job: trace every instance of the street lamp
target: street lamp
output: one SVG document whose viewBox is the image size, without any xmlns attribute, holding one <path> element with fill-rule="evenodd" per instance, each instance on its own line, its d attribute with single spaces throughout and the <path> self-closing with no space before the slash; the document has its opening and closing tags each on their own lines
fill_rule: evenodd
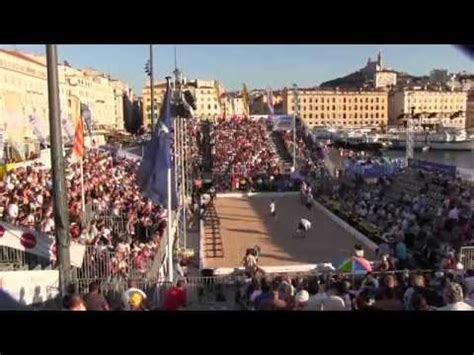
<svg viewBox="0 0 474 355">
<path fill-rule="evenodd" d="M 296 82 L 293 86 L 294 107 L 293 120 L 293 159 L 292 172 L 296 172 L 296 118 L 299 112 L 298 90 L 298 88 Z"/>
</svg>

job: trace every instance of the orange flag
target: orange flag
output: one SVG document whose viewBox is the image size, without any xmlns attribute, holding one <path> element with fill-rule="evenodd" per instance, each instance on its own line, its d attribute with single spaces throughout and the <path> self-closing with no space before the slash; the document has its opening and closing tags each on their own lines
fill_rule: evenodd
<svg viewBox="0 0 474 355">
<path fill-rule="evenodd" d="M 72 150 L 72 155 L 74 159 L 78 161 L 82 159 L 84 155 L 84 131 L 83 122 L 82 118 L 80 114 L 80 103 L 78 98 L 75 97 L 71 99 L 72 103 L 71 107 L 72 114 L 75 119 L 74 122 L 74 128 L 75 132 L 74 137 L 74 142 Z"/>
</svg>

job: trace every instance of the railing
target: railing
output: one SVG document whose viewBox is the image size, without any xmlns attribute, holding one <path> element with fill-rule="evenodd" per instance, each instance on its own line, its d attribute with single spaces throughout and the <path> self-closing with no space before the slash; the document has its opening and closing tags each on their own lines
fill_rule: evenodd
<svg viewBox="0 0 474 355">
<path fill-rule="evenodd" d="M 459 256 L 460 261 L 463 265 L 464 270 L 474 270 L 474 246 L 468 246 L 464 247 L 461 247 L 460 252 L 460 258 Z"/>
</svg>

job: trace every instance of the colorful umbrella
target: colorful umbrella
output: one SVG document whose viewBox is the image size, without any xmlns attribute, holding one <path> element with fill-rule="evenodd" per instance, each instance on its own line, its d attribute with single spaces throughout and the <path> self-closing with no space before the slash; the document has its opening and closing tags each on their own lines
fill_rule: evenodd
<svg viewBox="0 0 474 355">
<path fill-rule="evenodd" d="M 369 261 L 364 258 L 358 257 L 352 257 L 350 258 L 345 260 L 338 268 L 339 271 L 351 273 L 358 272 L 372 272 L 372 268 L 369 262 Z"/>
</svg>

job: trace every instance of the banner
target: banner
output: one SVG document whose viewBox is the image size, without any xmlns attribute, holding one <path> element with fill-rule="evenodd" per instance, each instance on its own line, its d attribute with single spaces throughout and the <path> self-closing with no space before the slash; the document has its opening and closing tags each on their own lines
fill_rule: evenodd
<svg viewBox="0 0 474 355">
<path fill-rule="evenodd" d="M 65 142 L 63 143 L 70 143 L 72 144 L 74 136 L 74 131 L 72 126 L 72 122 L 69 119 L 65 118 L 61 118 L 62 132 L 63 138 L 65 138 Z"/>
<path fill-rule="evenodd" d="M 22 306 L 42 303 L 48 300 L 54 299 L 59 293 L 59 270 L 39 270 L 37 271 L 10 271 L 0 272 L 0 289 L 9 295 Z"/>
<path fill-rule="evenodd" d="M 423 170 L 431 172 L 443 173 L 451 176 L 454 177 L 456 176 L 456 168 L 455 166 L 436 163 L 433 162 L 414 159 L 408 159 L 408 166 L 414 168 Z"/>
<path fill-rule="evenodd" d="M 0 246 L 5 246 L 40 256 L 50 260 L 56 260 L 56 247 L 54 237 L 36 231 L 28 230 L 6 223 L 0 221 Z M 71 241 L 70 250 L 71 265 L 81 268 L 84 257 L 86 247 Z"/>
<path fill-rule="evenodd" d="M 33 115 L 29 115 L 28 120 L 32 128 L 33 133 L 38 140 L 43 146 L 47 146 L 47 142 L 45 136 L 45 128 L 37 118 L 37 117 Z"/>
<path fill-rule="evenodd" d="M 287 131 L 293 129 L 293 118 L 292 116 L 282 115 L 278 115 L 276 116 L 272 116 L 272 117 L 274 124 L 274 130 L 283 130 Z"/>
</svg>

